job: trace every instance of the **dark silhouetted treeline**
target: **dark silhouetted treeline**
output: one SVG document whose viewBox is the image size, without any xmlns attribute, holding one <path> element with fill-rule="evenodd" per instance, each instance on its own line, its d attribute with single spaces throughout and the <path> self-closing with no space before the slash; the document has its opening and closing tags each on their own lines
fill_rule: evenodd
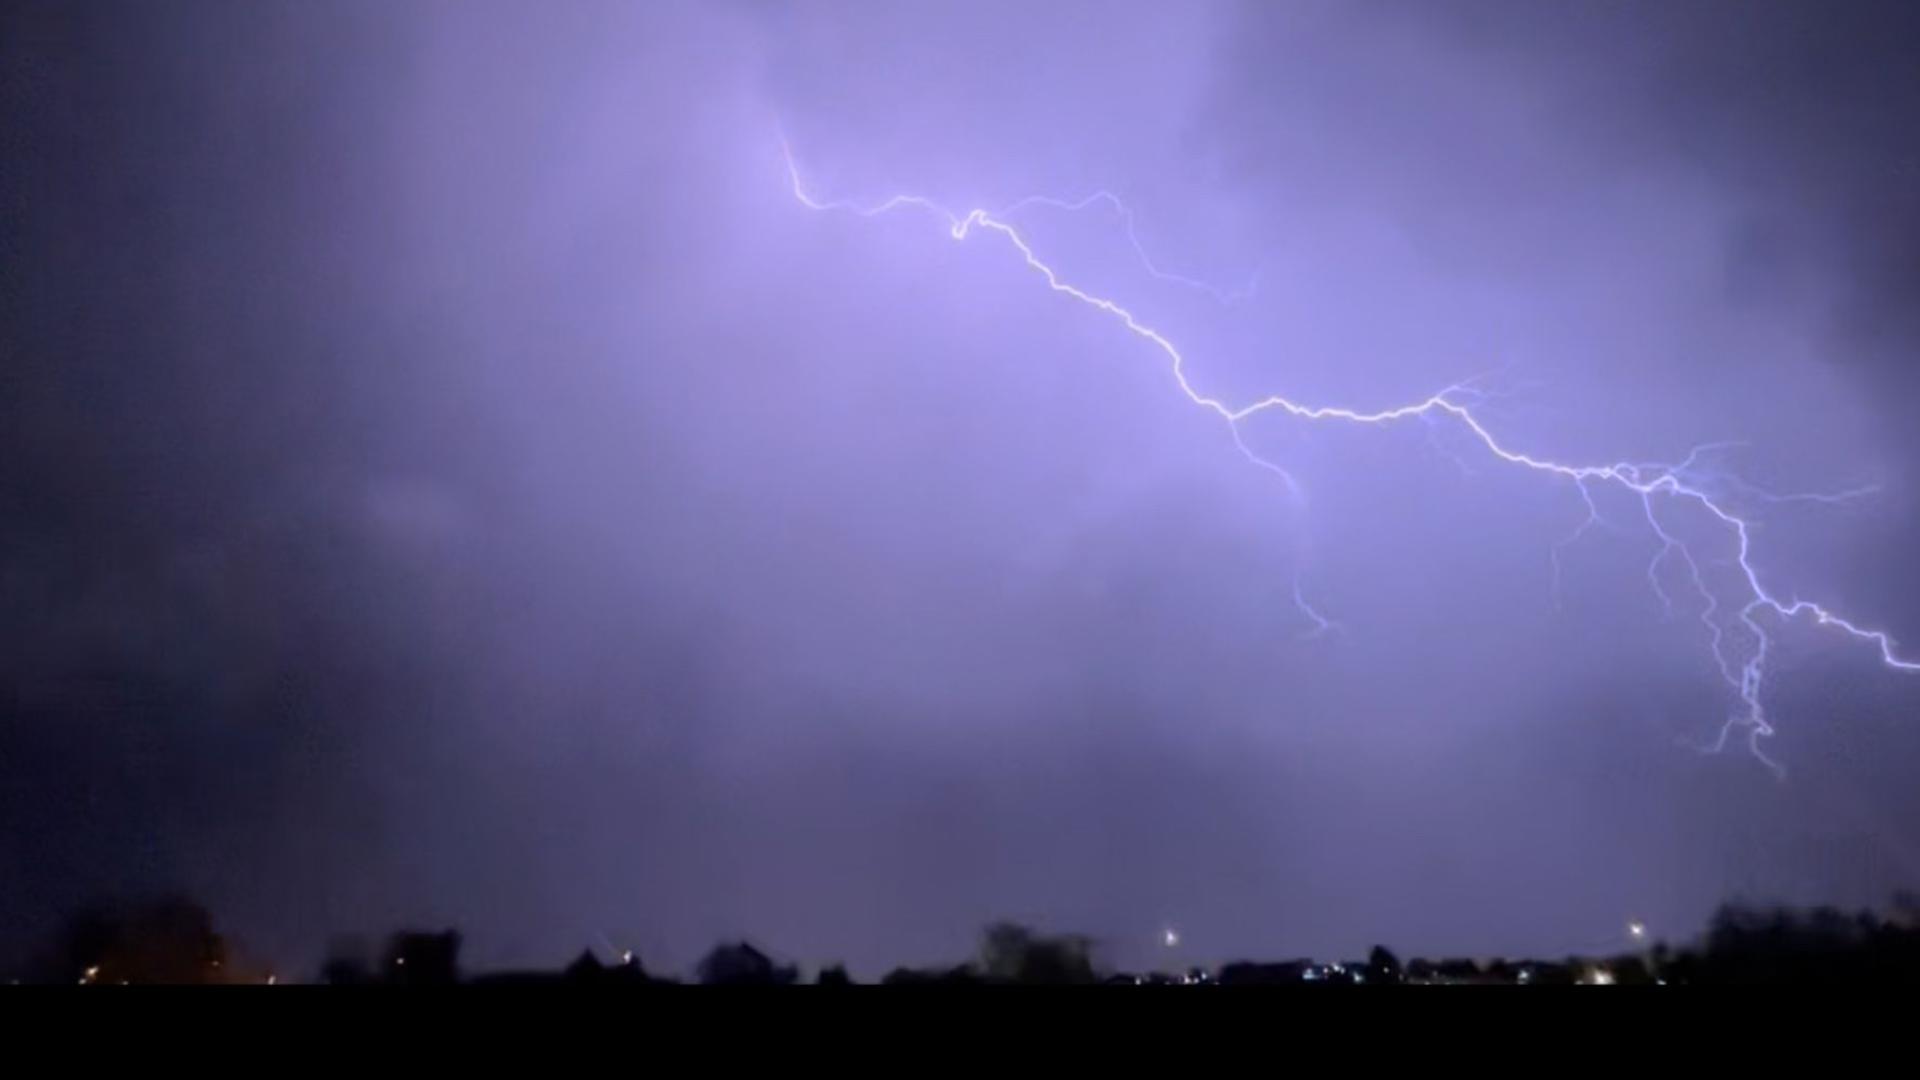
<svg viewBox="0 0 1920 1080">
<path fill-rule="evenodd" d="M 1275 962 L 1234 961 L 1218 968 L 1136 974 L 1101 969 L 1092 939 L 1075 935 L 1048 935 L 1008 922 L 987 927 L 975 958 L 948 967 L 895 969 L 880 980 L 881 985 L 1675 985 L 1920 983 L 1920 900 L 1902 895 L 1888 914 L 1728 905 L 1718 912 L 1698 944 L 1676 949 L 1661 943 L 1608 956 L 1547 959 L 1416 958 L 1403 962 L 1386 947 L 1375 947 L 1364 960 L 1328 962 L 1304 958 Z M 206 909 L 186 899 L 97 906 L 75 914 L 29 970 L 11 981 L 68 985 L 265 984 L 288 981 L 223 939 Z M 605 960 L 591 951 L 554 970 L 469 974 L 460 968 L 461 935 L 448 931 L 395 933 L 376 954 L 352 943 L 337 946 L 313 982 L 338 986 L 648 986 L 692 982 L 704 985 L 783 986 L 805 983 L 800 971 L 745 941 L 719 944 L 696 965 L 690 980 L 649 972 L 632 952 Z M 841 966 L 828 966 L 811 981 L 818 985 L 849 985 L 855 982 Z"/>
</svg>

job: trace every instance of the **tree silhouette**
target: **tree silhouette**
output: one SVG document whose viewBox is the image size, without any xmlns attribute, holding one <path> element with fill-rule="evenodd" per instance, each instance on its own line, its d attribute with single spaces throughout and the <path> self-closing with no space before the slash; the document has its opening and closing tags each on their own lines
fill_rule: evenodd
<svg viewBox="0 0 1920 1080">
<path fill-rule="evenodd" d="M 323 985 L 344 986 L 362 986 L 374 983 L 377 979 L 370 959 L 371 949 L 367 942 L 360 937 L 340 937 L 330 944 L 318 979 Z"/>
<path fill-rule="evenodd" d="M 386 981 L 396 985 L 423 986 L 445 986 L 457 984 L 460 980 L 458 963 L 461 937 L 457 931 L 449 929 L 438 933 L 411 931 L 396 934 L 390 942 L 382 974 Z"/>
<path fill-rule="evenodd" d="M 215 930 L 211 914 L 197 902 L 181 897 L 167 897 L 156 900 L 97 904 L 73 915 L 63 929 L 52 956 L 41 962 L 40 981 L 104 985 L 139 984 L 207 985 L 243 981 L 265 981 L 265 976 L 235 971 L 227 943 Z"/>
<path fill-rule="evenodd" d="M 773 960 L 749 943 L 716 945 L 698 965 L 699 980 L 705 985 L 788 985 L 797 981 L 798 973 L 794 967 L 776 965 Z"/>
<path fill-rule="evenodd" d="M 982 966 L 989 977 L 998 980 L 1041 985 L 1088 984 L 1096 981 L 1090 957 L 1090 941 L 1080 936 L 1043 937 L 1018 924 L 1003 922 L 990 925 L 985 932 L 981 954 Z"/>
<path fill-rule="evenodd" d="M 1380 984 L 1396 984 L 1402 981 L 1403 973 L 1402 966 L 1397 956 L 1383 945 L 1375 945 L 1370 952 L 1366 967 L 1368 981 Z"/>
</svg>

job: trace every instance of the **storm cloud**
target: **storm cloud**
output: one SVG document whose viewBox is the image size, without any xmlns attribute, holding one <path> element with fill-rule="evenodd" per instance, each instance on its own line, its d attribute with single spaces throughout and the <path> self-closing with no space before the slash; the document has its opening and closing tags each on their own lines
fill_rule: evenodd
<svg viewBox="0 0 1920 1080">
<path fill-rule="evenodd" d="M 1644 576 L 1656 547 L 1630 501 L 1596 492 L 1603 525 L 1556 550 L 1587 515 L 1576 489 L 1504 467 L 1444 422 L 1363 428 L 1258 420 L 1245 436 L 1299 479 L 1300 499 L 1240 456 L 1221 421 L 1183 398 L 1160 354 L 1038 279 L 991 234 L 955 243 L 932 216 L 812 213 L 793 198 L 782 143 L 817 196 L 870 202 L 911 191 L 960 209 L 1108 189 L 1126 200 L 1156 267 L 1254 293 L 1233 303 L 1144 273 L 1115 215 L 1023 210 L 1020 226 L 1070 280 L 1119 299 L 1178 344 L 1207 392 L 1383 408 L 1491 371 L 1485 418 L 1512 445 L 1574 461 L 1675 460 L 1707 440 L 1742 441 L 1729 464 L 1774 491 L 1878 488 L 1870 499 L 1764 508 L 1755 558 L 1772 585 L 1920 642 L 1914 425 L 1920 162 L 1912 5 L 1748 3 L 821 4 L 207 3 L 11 5 L 0 22 L 0 814 L 0 909 L 22 954 L 70 907 L 101 892 L 185 888 L 259 952 L 311 966 L 332 934 L 456 923 L 482 965 L 553 962 L 585 945 L 637 947 L 650 966 L 682 967 L 723 934 L 864 972 L 958 956 L 993 917 L 1094 934 L 1118 963 L 1166 963 L 1160 928 L 1180 927 L 1183 959 L 1353 953 L 1376 940 L 1433 953 L 1558 952 L 1614 943 L 1630 917 L 1683 937 L 1730 896 L 1872 904 L 1920 874 L 1920 684 L 1834 634 L 1781 625 L 1767 694 L 1786 782 L 1740 752 L 1697 753 L 1736 707 L 1693 617 L 1666 615 Z M 1341 629 L 1314 636 L 1294 584 Z"/>
</svg>

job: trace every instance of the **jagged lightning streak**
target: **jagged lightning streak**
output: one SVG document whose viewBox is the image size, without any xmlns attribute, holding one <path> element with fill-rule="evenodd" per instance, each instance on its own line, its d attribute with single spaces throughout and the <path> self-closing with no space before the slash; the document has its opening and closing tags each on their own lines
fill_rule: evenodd
<svg viewBox="0 0 1920 1080">
<path fill-rule="evenodd" d="M 1236 449 L 1250 462 L 1278 477 L 1297 498 L 1301 488 L 1286 468 L 1254 451 L 1242 436 L 1241 423 L 1262 414 L 1277 413 L 1303 420 L 1380 426 L 1412 419 L 1451 419 L 1498 461 L 1573 484 L 1589 514 L 1574 533 L 1553 547 L 1557 596 L 1559 550 L 1602 522 L 1591 486 L 1612 485 L 1638 498 L 1649 527 L 1661 544 L 1648 567 L 1647 578 L 1666 610 L 1673 611 L 1673 597 L 1658 580 L 1662 565 L 1679 558 L 1702 605 L 1699 618 L 1709 632 L 1710 651 L 1723 677 L 1741 701 L 1741 710 L 1729 716 L 1711 749 L 1720 750 L 1737 729 L 1744 729 L 1750 751 L 1779 776 L 1785 773 L 1762 749 L 1760 741 L 1774 733 L 1761 697 L 1772 641 L 1759 619 L 1768 612 L 1787 622 L 1804 616 L 1875 648 L 1884 666 L 1920 673 L 1920 662 L 1902 657 L 1888 633 L 1865 627 L 1812 601 L 1782 599 L 1763 584 L 1751 554 L 1752 524 L 1713 493 L 1714 482 L 1698 473 L 1701 457 L 1731 444 L 1704 443 L 1678 464 L 1649 463 L 1571 464 L 1515 450 L 1500 441 L 1468 406 L 1483 397 L 1466 379 L 1412 403 L 1376 410 L 1306 404 L 1275 394 L 1235 407 L 1197 389 L 1188 377 L 1186 358 L 1172 342 L 1115 300 L 1085 291 L 1065 280 L 1005 218 L 1032 204 L 1076 211 L 1103 201 L 1120 213 L 1135 251 L 1152 276 L 1197 286 L 1226 298 L 1208 285 L 1158 270 L 1139 243 L 1130 209 L 1104 190 L 1079 201 L 1030 196 L 997 213 L 977 208 L 959 215 L 923 195 L 899 194 L 875 204 L 819 200 L 807 192 L 791 148 L 782 140 L 793 197 L 809 210 L 846 212 L 870 218 L 912 208 L 944 220 L 950 237 L 962 242 L 978 231 L 996 234 L 1055 292 L 1101 313 L 1166 357 L 1178 388 L 1191 403 L 1223 419 Z M 1675 536 L 1656 510 L 1656 497 L 1702 511 L 1737 542 L 1733 564 L 1748 596 L 1725 623 L 1719 617 L 1723 605 L 1688 543 Z M 1840 502 L 1866 493 L 1870 488 L 1838 493 L 1776 495 L 1742 484 L 1730 485 L 1766 501 Z M 1337 626 L 1306 605 L 1296 578 L 1293 597 L 1322 633 Z M 1726 640 L 1736 624 L 1750 639 L 1743 656 L 1730 656 Z"/>
<path fill-rule="evenodd" d="M 1234 290 L 1224 290 L 1208 282 L 1161 269 L 1152 259 L 1138 235 L 1135 214 L 1117 195 L 1101 189 L 1079 200 L 1064 200 L 1046 196 L 1028 196 L 992 214 L 995 219 L 1007 220 L 1030 206 L 1043 206 L 1067 212 L 1077 212 L 1097 204 L 1105 204 L 1120 218 L 1129 244 L 1150 277 L 1208 294 L 1223 304 L 1233 304 L 1251 297 L 1257 289 L 1258 275 L 1254 275 L 1245 286 Z"/>
</svg>

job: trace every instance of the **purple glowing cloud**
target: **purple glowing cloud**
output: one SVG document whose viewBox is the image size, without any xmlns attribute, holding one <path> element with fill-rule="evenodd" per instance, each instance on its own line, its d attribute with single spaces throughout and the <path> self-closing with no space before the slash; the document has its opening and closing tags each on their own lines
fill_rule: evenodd
<svg viewBox="0 0 1920 1080">
<path fill-rule="evenodd" d="M 958 214 L 919 194 L 896 194 L 870 204 L 817 198 L 808 192 L 790 144 L 782 143 L 794 200 L 812 211 L 843 211 L 869 218 L 904 210 L 927 212 L 944 221 L 950 238 L 963 242 L 977 229 L 1002 237 L 1048 288 L 1112 318 L 1129 333 L 1163 354 L 1184 397 L 1224 420 L 1235 446 L 1249 462 L 1277 476 L 1297 499 L 1303 494 L 1298 482 L 1284 466 L 1255 452 L 1242 438 L 1241 423 L 1273 411 L 1301 420 L 1376 425 L 1444 415 L 1458 421 L 1486 451 L 1502 462 L 1573 483 L 1589 512 L 1575 533 L 1553 546 L 1557 594 L 1560 550 L 1600 521 L 1587 484 L 1613 484 L 1639 498 L 1649 532 L 1660 543 L 1645 571 L 1649 585 L 1669 612 L 1674 602 L 1660 582 L 1659 570 L 1669 558 L 1679 558 L 1701 603 L 1697 616 L 1709 634 L 1709 647 L 1720 672 L 1744 708 L 1728 718 L 1710 749 L 1717 753 L 1735 728 L 1744 728 L 1751 753 L 1781 778 L 1785 769 L 1761 749 L 1761 740 L 1774 733 L 1762 701 L 1771 637 L 1755 616 L 1767 613 L 1789 620 L 1803 616 L 1873 646 L 1887 668 L 1920 673 L 1920 662 L 1900 657 L 1886 632 L 1867 629 L 1813 601 L 1783 599 L 1763 585 L 1752 557 L 1751 522 L 1708 492 L 1713 484 L 1743 491 L 1769 501 L 1839 502 L 1866 493 L 1861 488 L 1837 493 L 1771 494 L 1735 479 L 1697 472 L 1704 454 L 1725 444 L 1702 444 L 1677 463 L 1572 464 L 1507 448 L 1461 400 L 1474 396 L 1471 380 L 1456 383 L 1416 402 L 1378 410 L 1303 404 L 1276 393 L 1236 407 L 1196 389 L 1186 373 L 1186 358 L 1171 341 L 1118 302 L 1076 287 L 1040 256 L 1008 219 L 1024 207 L 1042 205 L 1073 213 L 1102 202 L 1120 213 L 1129 242 L 1152 277 L 1202 289 L 1222 300 L 1232 297 L 1200 281 L 1158 270 L 1139 241 L 1131 209 L 1106 190 L 1075 200 L 1029 195 L 996 212 L 977 208 Z M 1655 508 L 1657 497 L 1705 512 L 1737 542 L 1734 558 L 1747 595 L 1726 601 L 1732 619 L 1752 639 L 1734 656 L 1728 655 L 1727 625 L 1717 618 L 1724 601 L 1707 583 L 1692 547 L 1666 528 Z M 1303 614 L 1322 632 L 1333 624 L 1307 604 L 1296 576 L 1292 596 Z"/>
</svg>

